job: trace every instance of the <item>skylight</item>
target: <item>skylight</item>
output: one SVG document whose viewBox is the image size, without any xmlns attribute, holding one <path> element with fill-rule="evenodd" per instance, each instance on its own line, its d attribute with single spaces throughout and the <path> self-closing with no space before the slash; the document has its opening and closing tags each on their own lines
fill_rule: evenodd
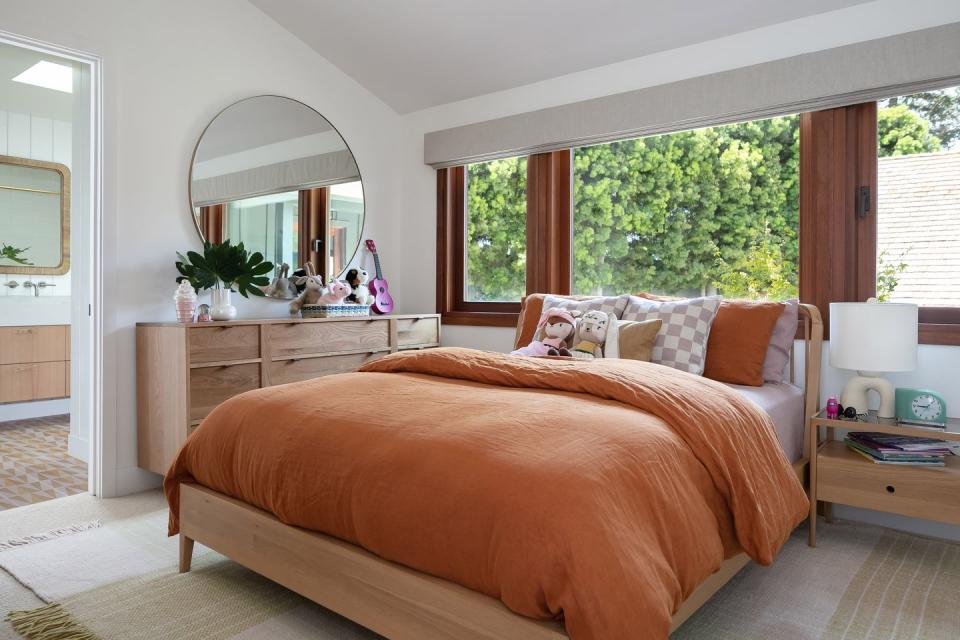
<svg viewBox="0 0 960 640">
<path fill-rule="evenodd" d="M 73 86 L 72 67 L 45 61 L 40 61 L 12 79 L 14 81 L 68 93 L 72 93 Z"/>
</svg>

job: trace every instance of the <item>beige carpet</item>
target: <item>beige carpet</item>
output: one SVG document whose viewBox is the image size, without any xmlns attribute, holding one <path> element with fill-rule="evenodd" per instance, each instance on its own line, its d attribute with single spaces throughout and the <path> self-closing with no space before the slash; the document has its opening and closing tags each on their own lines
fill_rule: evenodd
<svg viewBox="0 0 960 640">
<path fill-rule="evenodd" d="M 0 422 L 0 510 L 13 508 L 85 492 L 87 488 L 87 464 L 68 455 L 69 416 L 62 415 L 25 420 Z"/>
<path fill-rule="evenodd" d="M 12 525 L 10 512 L 0 513 L 0 540 L 94 519 L 102 520 L 103 527 L 34 545 L 36 557 L 31 561 L 4 559 L 0 550 L 0 563 L 40 593 L 59 595 L 56 600 L 75 622 L 104 640 L 111 638 L 163 640 L 167 638 L 259 640 L 340 639 L 369 639 L 377 636 L 211 552 L 198 556 L 191 574 L 176 573 L 176 549 L 155 530 L 162 522 L 162 498 L 156 492 L 107 501 L 81 496 L 24 508 L 27 529 Z M 817 549 L 807 548 L 803 529 L 795 533 L 772 567 L 749 566 L 673 635 L 674 640 L 712 639 L 916 638 L 926 640 L 960 638 L 960 546 L 843 521 L 821 526 Z M 128 576 L 117 579 L 109 570 L 82 580 L 78 575 L 90 573 L 88 562 L 68 560 L 71 555 L 101 555 L 105 544 L 114 548 Z M 0 600 L 6 609 L 36 609 L 46 604 L 8 576 L 0 574 Z M 7 625 L 0 627 L 0 638 L 18 638 Z M 129 544 L 141 550 L 140 559 L 133 558 Z M 58 565 L 58 574 L 43 569 L 52 562 Z"/>
</svg>

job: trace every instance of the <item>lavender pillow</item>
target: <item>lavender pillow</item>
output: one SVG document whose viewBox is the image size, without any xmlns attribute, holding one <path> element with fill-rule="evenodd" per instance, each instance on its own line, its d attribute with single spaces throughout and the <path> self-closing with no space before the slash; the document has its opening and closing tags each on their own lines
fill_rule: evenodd
<svg viewBox="0 0 960 640">
<path fill-rule="evenodd" d="M 785 301 L 785 309 L 775 324 L 771 334 L 763 365 L 763 379 L 767 382 L 782 382 L 784 378 L 784 373 L 789 361 L 791 348 L 794 341 L 798 324 L 799 300 L 795 298 Z"/>
</svg>

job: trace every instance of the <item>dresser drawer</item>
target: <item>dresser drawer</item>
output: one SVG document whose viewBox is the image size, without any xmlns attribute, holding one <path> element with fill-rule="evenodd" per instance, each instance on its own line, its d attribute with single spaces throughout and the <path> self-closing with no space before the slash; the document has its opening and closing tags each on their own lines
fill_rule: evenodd
<svg viewBox="0 0 960 640">
<path fill-rule="evenodd" d="M 64 361 L 70 358 L 68 346 L 69 342 L 68 327 L 61 325 L 42 326 L 0 327 L 0 365 L 7 364 Z"/>
<path fill-rule="evenodd" d="M 188 334 L 190 363 L 216 362 L 256 358 L 260 357 L 260 344 L 259 325 L 240 325 L 238 326 L 215 326 L 189 329 Z"/>
<path fill-rule="evenodd" d="M 840 442 L 828 442 L 821 451 L 817 467 L 817 498 L 821 500 L 904 515 L 956 523 L 960 522 L 960 467 L 957 457 L 948 457 L 948 466 L 928 468 L 875 464 L 850 451 Z"/>
<path fill-rule="evenodd" d="M 431 317 L 423 318 L 402 318 L 397 320 L 398 344 L 399 349 L 432 346 L 439 346 L 439 319 Z"/>
<path fill-rule="evenodd" d="M 277 357 L 364 350 L 376 351 L 389 349 L 389 325 L 387 321 L 379 320 L 351 320 L 330 322 L 269 324 L 267 328 L 273 357 Z"/>
<path fill-rule="evenodd" d="M 190 400 L 190 422 L 201 420 L 214 408 L 222 402 L 238 394 L 260 387 L 260 365 L 255 363 L 247 364 L 195 368 L 190 370 L 189 396 Z"/>
<path fill-rule="evenodd" d="M 269 366 L 269 380 L 272 385 L 284 384 L 301 381 L 333 374 L 345 373 L 354 371 L 364 364 L 379 359 L 389 352 L 384 352 L 352 354 L 283 360 L 271 362 Z"/>
<path fill-rule="evenodd" d="M 55 362 L 27 363 L 0 365 L 0 403 L 17 402 L 66 397 L 67 366 L 65 361 Z"/>
</svg>

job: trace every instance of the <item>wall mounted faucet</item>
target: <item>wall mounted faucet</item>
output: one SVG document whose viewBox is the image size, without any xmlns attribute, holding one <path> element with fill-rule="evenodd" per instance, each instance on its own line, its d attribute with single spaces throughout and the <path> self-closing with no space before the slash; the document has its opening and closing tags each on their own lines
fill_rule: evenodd
<svg viewBox="0 0 960 640">
<path fill-rule="evenodd" d="M 40 281 L 36 283 L 28 281 L 23 283 L 23 288 L 33 288 L 35 297 L 39 297 L 39 292 L 41 288 L 51 287 L 55 287 L 56 285 L 52 283 L 48 283 L 44 281 Z"/>
<path fill-rule="evenodd" d="M 19 285 L 20 284 L 16 281 L 11 281 L 4 282 L 3 286 L 4 286 L 10 289 L 14 289 L 18 287 Z"/>
</svg>

